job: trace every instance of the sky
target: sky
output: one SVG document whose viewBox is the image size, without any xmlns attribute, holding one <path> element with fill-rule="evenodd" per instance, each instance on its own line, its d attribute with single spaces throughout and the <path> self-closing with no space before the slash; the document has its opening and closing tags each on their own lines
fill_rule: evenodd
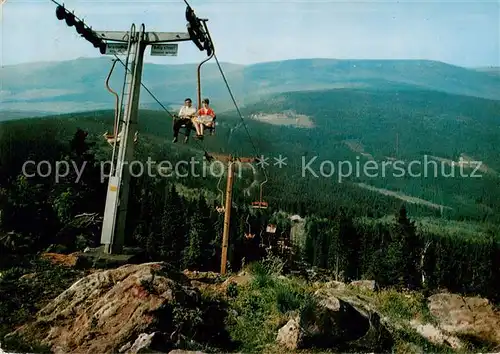
<svg viewBox="0 0 500 354">
<path fill-rule="evenodd" d="M 500 0 L 440 1 L 355 1 L 351 0 L 333 1 L 305 0 L 301 1 L 211 0 L 189 0 L 198 17 L 209 18 L 208 24 L 219 61 L 243 64 L 300 58 L 371 59 L 429 59 L 466 67 L 500 66 Z M 55 16 L 56 5 L 49 0 L 4 0 L 1 10 L 0 22 L 0 66 L 31 62 L 68 60 L 84 57 L 97 57 L 102 55 L 91 44 L 79 36 L 73 27 L 69 27 Z M 129 30 L 132 23 L 144 23 L 149 31 L 186 32 L 185 7 L 183 0 L 132 1 L 118 0 L 65 0 L 64 5 L 96 30 Z M 147 49 L 146 62 L 162 64 L 198 63 L 206 57 L 192 42 L 180 42 L 177 57 L 151 57 Z"/>
</svg>

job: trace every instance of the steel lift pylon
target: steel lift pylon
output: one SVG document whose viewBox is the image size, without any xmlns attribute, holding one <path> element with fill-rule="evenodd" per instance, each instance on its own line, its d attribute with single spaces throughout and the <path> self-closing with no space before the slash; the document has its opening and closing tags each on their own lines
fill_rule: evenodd
<svg viewBox="0 0 500 354">
<path fill-rule="evenodd" d="M 141 25 L 140 30 L 136 32 L 135 23 L 128 32 L 112 31 L 95 31 L 106 42 L 126 43 L 125 75 L 118 116 L 121 128 L 119 144 L 115 142 L 113 150 L 101 236 L 101 243 L 104 247 L 104 253 L 113 254 L 122 253 L 125 239 L 125 231 L 131 172 L 128 167 L 134 156 L 134 136 L 137 129 L 137 124 L 144 54 L 147 46 L 153 44 L 178 42 L 191 40 L 189 33 L 169 32 L 146 32 L 144 24 Z M 118 145 L 118 153 L 115 152 Z"/>
</svg>

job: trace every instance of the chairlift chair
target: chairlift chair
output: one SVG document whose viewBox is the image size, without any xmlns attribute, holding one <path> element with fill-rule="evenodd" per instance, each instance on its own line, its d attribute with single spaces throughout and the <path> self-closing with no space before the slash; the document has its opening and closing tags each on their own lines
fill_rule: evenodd
<svg viewBox="0 0 500 354">
<path fill-rule="evenodd" d="M 248 221 L 250 215 L 247 215 L 246 222 L 246 223 L 248 226 L 248 232 L 245 232 L 245 238 L 248 239 L 253 239 L 255 236 L 255 234 L 251 232 L 251 226 L 249 222 Z"/>
<path fill-rule="evenodd" d="M 205 59 L 198 65 L 197 70 L 197 113 L 201 107 L 201 66 L 212 58 L 214 53 L 212 51 L 212 53 L 209 57 Z M 215 116 L 212 121 L 212 125 L 208 126 L 209 125 L 204 124 L 204 129 L 209 131 L 210 135 L 215 135 L 216 127 L 216 119 L 217 117 Z M 186 128 L 188 128 L 188 127 L 187 124 L 182 124 L 180 129 L 184 129 L 184 134 L 186 137 L 185 142 L 187 142 L 187 135 Z M 192 126 L 190 127 L 189 128 L 190 130 L 195 128 Z M 173 124 L 174 125 L 175 123 L 175 119 L 174 117 Z"/>
<path fill-rule="evenodd" d="M 115 140 L 118 145 L 121 140 L 123 133 L 124 132 L 120 132 L 116 137 L 116 139 L 114 134 L 110 134 L 107 132 L 106 131 L 103 135 L 107 142 L 112 146 L 115 144 Z M 138 139 L 138 132 L 135 132 L 134 137 L 134 143 L 137 143 Z"/>
<path fill-rule="evenodd" d="M 262 229 L 259 236 L 260 238 L 259 248 L 263 248 L 267 246 L 264 244 L 263 235 L 263 231 Z"/>
<path fill-rule="evenodd" d="M 225 213 L 224 198 L 224 193 L 220 188 L 219 186 L 223 176 L 225 175 L 223 173 L 219 179 L 217 186 L 218 191 L 220 192 L 221 200 L 220 206 L 216 206 L 216 208 L 217 212 L 222 213 L 220 214 Z"/>
<path fill-rule="evenodd" d="M 268 224 L 266 228 L 266 232 L 269 233 L 274 234 L 276 231 L 277 226 L 273 224 Z"/>
<path fill-rule="evenodd" d="M 215 135 L 215 130 L 216 124 L 215 119 L 216 121 L 216 115 L 213 119 L 212 126 L 208 126 L 204 124 L 204 129 L 209 131 L 210 135 Z M 183 124 L 180 126 L 182 130 L 183 129 L 184 129 L 184 133 L 183 133 L 186 137 L 185 142 L 187 142 L 187 134 L 186 127 L 187 129 L 187 124 Z M 175 123 L 178 118 L 176 115 L 172 123 L 172 128 L 174 128 Z M 194 130 L 194 125 L 193 127 L 191 122 L 191 127 L 188 129 L 193 130 Z"/>
<path fill-rule="evenodd" d="M 106 131 L 103 135 L 107 142 L 112 146 L 119 143 L 123 135 L 123 130 L 118 134 L 119 116 L 119 96 L 109 85 L 109 81 L 111 76 L 113 72 L 118 59 L 114 59 L 113 64 L 109 72 L 105 82 L 105 85 L 108 91 L 115 96 L 115 111 L 114 122 L 113 133 L 111 134 Z M 135 132 L 134 137 L 135 144 L 138 140 L 138 132 Z"/>
<path fill-rule="evenodd" d="M 263 201 L 256 201 L 251 203 L 251 207 L 257 209 L 267 209 L 268 207 L 268 203 Z"/>
<path fill-rule="evenodd" d="M 266 174 L 266 179 L 260 185 L 260 199 L 259 201 L 255 201 L 251 203 L 251 207 L 255 209 L 267 209 L 268 207 L 268 203 L 264 201 L 263 200 L 263 186 L 268 180 L 267 176 Z"/>
<path fill-rule="evenodd" d="M 213 47 L 211 53 L 207 52 L 209 54 L 208 58 L 207 58 L 200 63 L 197 68 L 197 111 L 199 111 L 201 107 L 201 68 L 203 64 L 207 62 L 213 57 L 215 53 L 215 49 Z M 210 133 L 210 135 L 215 135 L 216 120 L 216 116 L 215 116 L 212 121 L 212 125 L 208 126 L 204 124 L 204 129 L 207 129 Z M 205 29 L 208 31 L 205 23 Z"/>
<path fill-rule="evenodd" d="M 121 135 L 118 135 L 118 126 L 119 104 L 119 96 L 109 85 L 109 81 L 118 60 L 119 59 L 114 59 L 113 64 L 109 72 L 105 82 L 105 85 L 108 91 L 115 96 L 115 109 L 113 133 L 111 135 L 106 131 L 103 135 L 109 144 L 112 145 L 119 142 Z"/>
</svg>

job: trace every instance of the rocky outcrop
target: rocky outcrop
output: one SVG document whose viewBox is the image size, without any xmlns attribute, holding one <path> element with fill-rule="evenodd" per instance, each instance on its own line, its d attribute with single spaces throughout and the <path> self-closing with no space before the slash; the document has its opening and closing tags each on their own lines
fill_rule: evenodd
<svg viewBox="0 0 500 354">
<path fill-rule="evenodd" d="M 152 348 L 158 347 L 158 344 L 154 343 L 160 341 L 160 344 L 163 340 L 162 336 L 160 332 L 155 332 L 150 334 L 144 333 L 140 334 L 134 343 L 130 342 L 123 346 L 118 352 L 128 354 L 149 353 L 153 353 L 156 351 Z"/>
<path fill-rule="evenodd" d="M 464 348 L 464 343 L 457 337 L 446 333 L 439 328 L 434 325 L 429 323 L 423 324 L 418 321 L 414 320 L 410 322 L 410 326 L 420 335 L 428 340 L 432 343 L 440 345 L 446 345 L 454 349 L 460 350 Z"/>
<path fill-rule="evenodd" d="M 277 342 L 291 350 L 305 348 L 335 348 L 339 350 L 356 347 L 360 350 L 374 350 L 383 351 L 389 349 L 393 343 L 389 332 L 382 323 L 379 314 L 368 304 L 359 299 L 355 300 L 344 292 L 345 286 L 341 286 L 339 282 L 335 282 L 326 287 L 321 288 L 314 293 L 314 299 L 310 306 L 303 309 L 298 317 L 293 318 L 283 327 L 278 331 Z"/>
<path fill-rule="evenodd" d="M 339 291 L 347 289 L 346 288 L 346 284 L 342 282 L 336 281 L 330 281 L 326 283 L 325 282 L 325 287 L 330 288 L 335 290 L 339 290 Z"/>
<path fill-rule="evenodd" d="M 359 280 L 357 281 L 353 281 L 349 284 L 352 286 L 358 287 L 364 290 L 371 291 L 376 291 L 379 289 L 378 286 L 374 280 Z"/>
<path fill-rule="evenodd" d="M 464 297 L 456 294 L 444 293 L 439 293 L 428 298 L 428 306 L 431 313 L 437 320 L 441 329 L 451 335 L 460 336 L 473 341 L 478 341 L 495 348 L 500 349 L 500 312 L 494 308 L 490 302 L 486 299 L 477 297 Z"/>
<path fill-rule="evenodd" d="M 294 350 L 299 349 L 303 347 L 304 332 L 301 326 L 299 317 L 297 317 L 289 320 L 286 325 L 282 327 L 279 331 L 276 339 L 277 343 L 286 348 L 290 350 Z"/>
<path fill-rule="evenodd" d="M 199 293 L 189 283 L 188 279 L 181 274 L 170 272 L 163 263 L 147 263 L 136 265 L 127 265 L 114 269 L 97 272 L 79 280 L 50 303 L 38 313 L 36 321 L 20 328 L 13 333 L 21 336 L 30 341 L 35 341 L 50 346 L 55 353 L 77 352 L 82 353 L 93 353 L 116 352 L 126 344 L 132 342 L 131 348 L 149 346 L 153 337 L 137 338 L 142 333 L 153 333 L 160 329 L 168 333 L 177 330 L 172 318 L 173 306 L 185 306 L 194 309 L 199 299 Z"/>
</svg>

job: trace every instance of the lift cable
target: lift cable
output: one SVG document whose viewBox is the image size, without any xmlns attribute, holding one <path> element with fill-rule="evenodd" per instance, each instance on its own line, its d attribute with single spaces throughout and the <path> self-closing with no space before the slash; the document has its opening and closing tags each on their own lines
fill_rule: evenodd
<svg viewBox="0 0 500 354">
<path fill-rule="evenodd" d="M 238 105 L 234 96 L 223 69 L 217 57 L 214 44 L 211 38 L 209 30 L 205 22 L 205 29 L 207 33 L 208 38 L 213 49 L 213 56 L 215 60 L 221 75 L 223 79 L 227 89 L 230 95 L 237 112 L 248 136 L 251 144 L 256 155 L 256 158 L 260 163 L 265 179 L 265 180 L 260 186 L 260 202 L 262 202 L 262 185 L 268 182 L 268 178 L 265 167 L 265 162 L 263 159 L 263 155 L 259 156 L 256 146 L 254 143 L 250 133 L 242 115 Z M 191 7 L 186 0 L 184 0 L 187 6 Z"/>
<path fill-rule="evenodd" d="M 253 148 L 257 156 L 258 154 L 257 149 L 248 130 L 247 126 L 242 115 L 238 105 L 235 99 L 231 89 L 219 61 L 216 55 L 214 53 L 214 57 L 222 77 L 224 81 L 232 100 L 234 105 L 241 120 L 249 138 L 251 144 Z"/>
<path fill-rule="evenodd" d="M 264 165 L 265 161 L 261 161 L 259 160 L 263 157 L 259 155 L 257 149 L 253 141 L 243 117 L 230 87 L 223 70 L 218 59 L 216 55 L 214 54 L 215 59 L 220 72 L 223 79 L 230 95 L 232 99 L 234 105 L 240 118 L 248 136 L 251 144 L 253 148 L 256 155 L 257 160 L 261 163 L 261 167 L 265 177 L 265 181 L 267 182 L 268 178 Z"/>
</svg>

